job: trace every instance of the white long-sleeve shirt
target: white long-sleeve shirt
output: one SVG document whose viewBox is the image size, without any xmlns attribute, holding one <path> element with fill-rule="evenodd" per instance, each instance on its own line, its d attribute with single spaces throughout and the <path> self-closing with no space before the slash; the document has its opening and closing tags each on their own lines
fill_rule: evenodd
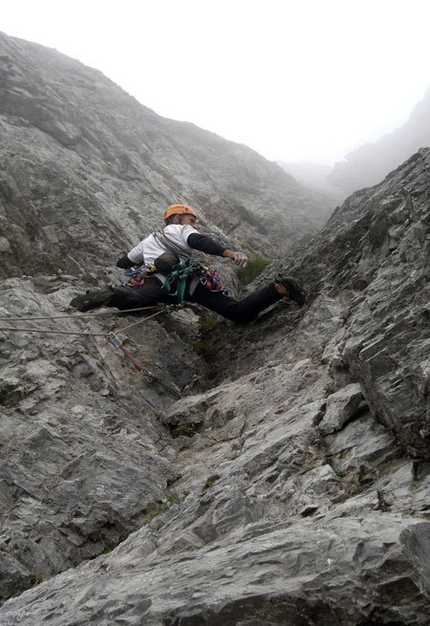
<svg viewBox="0 0 430 626">
<path fill-rule="evenodd" d="M 166 247 L 153 232 L 128 252 L 127 256 L 129 260 L 138 265 L 145 263 L 149 265 L 153 263 L 155 259 L 166 251 Z M 187 242 L 188 237 L 192 234 L 199 234 L 197 230 L 190 225 L 169 224 L 163 230 L 165 235 L 172 243 L 183 251 L 183 256 L 178 250 L 178 255 L 183 259 L 188 257 L 191 253 L 192 249 Z"/>
</svg>

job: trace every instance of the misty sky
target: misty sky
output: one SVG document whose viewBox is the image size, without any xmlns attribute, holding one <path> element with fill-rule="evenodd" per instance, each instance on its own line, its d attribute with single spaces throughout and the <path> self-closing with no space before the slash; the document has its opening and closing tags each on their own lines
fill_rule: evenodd
<svg viewBox="0 0 430 626">
<path fill-rule="evenodd" d="M 54 48 L 100 71 L 158 114 L 178 120 L 192 122 L 225 138 L 248 145 L 270 160 L 305 161 L 332 164 L 363 143 L 373 141 L 402 125 L 430 86 L 430 0 L 28 0 L 0 0 L 0 31 Z"/>
</svg>

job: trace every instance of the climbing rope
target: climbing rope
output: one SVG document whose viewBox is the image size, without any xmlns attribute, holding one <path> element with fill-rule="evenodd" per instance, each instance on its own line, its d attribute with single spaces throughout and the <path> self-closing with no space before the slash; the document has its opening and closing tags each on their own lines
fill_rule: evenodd
<svg viewBox="0 0 430 626">
<path fill-rule="evenodd" d="M 56 330 L 25 328 L 0 327 L 0 331 L 23 332 L 46 334 L 60 334 L 86 336 L 100 336 L 105 337 L 106 333 L 96 333 Z M 37 317 L 25 318 L 15 318 L 11 317 L 7 318 L 0 318 L 0 320 L 19 321 L 57 319 L 78 319 L 92 315 L 90 314 L 80 314 L 78 315 Z M 171 305 L 165 305 L 162 309 L 151 315 L 143 318 L 127 326 L 120 330 L 124 331 L 136 325 L 144 322 L 166 311 Z M 120 310 L 120 313 L 134 312 L 151 309 L 155 307 L 144 307 L 137 309 Z"/>
<path fill-rule="evenodd" d="M 29 328 L 20 328 L 0 327 L 0 331 L 17 332 L 37 333 L 42 334 L 54 334 L 69 335 L 88 336 L 95 337 L 99 336 L 104 337 L 106 333 L 97 333 L 81 332 L 58 330 L 39 329 Z"/>
<path fill-rule="evenodd" d="M 122 328 L 121 327 L 121 332 L 123 332 L 141 323 L 161 314 L 165 312 L 169 307 L 167 304 L 163 309 L 155 313 L 129 325 Z"/>
<path fill-rule="evenodd" d="M 74 335 L 85 337 L 103 337 L 115 348 L 119 348 L 122 353 L 132 362 L 135 367 L 149 382 L 158 384 L 178 398 L 182 397 L 177 389 L 166 384 L 136 360 L 129 350 L 124 347 L 121 340 L 112 332 L 107 333 L 81 332 L 61 330 L 2 327 L 0 325 L 0 331 L 17 332 L 23 332 L 45 334 Z M 17 321 L 28 320 L 57 319 L 78 319 L 89 315 L 93 317 L 94 314 L 86 314 L 74 315 L 21 318 L 0 318 L 0 320 Z M 164 305 L 162 308 L 151 315 L 145 317 L 121 329 L 121 333 L 131 328 L 163 313 L 170 308 L 178 308 L 178 305 Z M 142 308 L 118 311 L 121 313 L 142 311 L 143 310 L 153 309 L 155 307 L 140 307 Z M 143 398 L 154 410 L 159 411 L 148 399 Z"/>
<path fill-rule="evenodd" d="M 56 316 L 26 317 L 0 317 L 0 321 L 18 320 L 27 321 L 51 319 L 78 319 L 86 317 L 95 317 L 101 315 L 111 314 L 113 313 L 118 315 L 125 313 L 138 312 L 146 310 L 151 310 L 157 307 L 141 307 L 137 308 L 122 310 L 117 310 L 115 311 L 111 309 L 109 310 L 94 311 L 91 313 L 82 313 L 63 315 Z M 164 305 L 163 311 L 171 306 L 176 306 L 174 305 Z"/>
</svg>

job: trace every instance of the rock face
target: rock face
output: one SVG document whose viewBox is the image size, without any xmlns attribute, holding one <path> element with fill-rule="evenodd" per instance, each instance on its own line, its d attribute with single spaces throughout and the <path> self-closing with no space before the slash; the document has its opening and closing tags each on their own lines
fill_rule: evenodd
<svg viewBox="0 0 430 626">
<path fill-rule="evenodd" d="M 335 207 L 333 199 L 302 187 L 279 167 L 244 146 L 230 142 L 194 126 L 162 118 L 136 101 L 100 73 L 49 49 L 0 34 L 0 129 L 2 140 L 0 147 L 0 172 L 2 276 L 63 271 L 77 275 L 103 260 L 110 265 L 119 252 L 134 245 L 149 231 L 160 224 L 160 217 L 167 205 L 186 201 L 198 210 L 202 225 L 235 245 L 273 257 L 291 250 L 301 239 L 315 233 Z"/>
<path fill-rule="evenodd" d="M 430 145 L 430 88 L 422 100 L 414 108 L 408 121 L 401 127 L 389 134 L 385 135 L 373 144 L 365 144 L 346 155 L 345 160 L 335 164 L 332 171 L 327 177 L 328 182 L 349 194 L 358 189 L 376 184 L 392 170 L 397 167 L 419 149 Z"/>
<path fill-rule="evenodd" d="M 34 272 L 4 278 L 0 292 L 0 512 L 0 565 L 0 626 L 74 626 L 123 624 L 133 626 L 192 626 L 424 625 L 428 623 L 430 582 L 429 266 L 430 150 L 423 148 L 377 186 L 351 195 L 317 235 L 271 265 L 256 283 L 267 281 L 277 271 L 294 274 L 309 290 L 309 302 L 301 310 L 286 298 L 250 326 L 238 327 L 207 315 L 200 308 L 158 309 L 129 317 L 105 308 L 87 315 L 71 313 L 66 306 L 73 296 L 106 273 L 103 261 L 88 249 L 81 258 L 94 258 L 93 267 L 66 274 L 44 272 L 34 249 Z M 68 231 L 70 250 L 78 251 L 82 226 L 91 223 L 82 203 L 77 211 L 69 204 Z M 22 252 L 7 232 L 1 250 L 11 267 L 24 262 Z M 108 342 L 112 332 L 144 370 L 139 372 L 125 353 Z M 11 225 L 11 196 L 2 199 L 3 222 Z M 84 199 L 91 197 L 86 178 L 76 188 Z M 105 224 L 114 224 L 115 211 L 106 205 Z M 50 229 L 51 258 L 59 258 Z M 104 250 L 101 235 L 93 250 Z M 62 152 L 55 167 L 63 168 Z"/>
</svg>

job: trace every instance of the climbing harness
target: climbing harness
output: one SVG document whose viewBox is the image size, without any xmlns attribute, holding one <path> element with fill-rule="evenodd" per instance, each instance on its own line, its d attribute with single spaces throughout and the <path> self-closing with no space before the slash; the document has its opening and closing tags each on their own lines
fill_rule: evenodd
<svg viewBox="0 0 430 626">
<path fill-rule="evenodd" d="M 169 296 L 174 297 L 178 303 L 182 303 L 184 299 L 188 278 L 197 278 L 196 285 L 201 275 L 201 264 L 190 258 L 188 258 L 175 265 L 170 273 L 166 278 L 163 285 L 163 289 Z M 194 291 L 195 286 L 194 281 L 190 283 L 190 294 Z"/>
<path fill-rule="evenodd" d="M 188 284 L 188 292 L 191 296 L 199 282 L 206 288 L 215 291 L 220 291 L 224 289 L 224 285 L 217 271 L 205 267 L 199 262 L 191 257 L 191 252 L 182 248 L 172 241 L 164 232 L 164 230 L 156 230 L 152 234 L 159 244 L 176 257 L 182 260 L 178 263 L 169 266 L 169 269 L 160 272 L 166 277 L 163 284 L 163 291 L 173 298 L 177 304 L 181 304 L 184 300 Z M 156 258 L 151 266 L 145 264 L 131 269 L 125 272 L 129 279 L 126 284 L 129 286 L 139 286 L 143 284 L 146 276 L 153 274 L 157 272 L 157 260 Z M 161 254 L 159 260 L 164 256 Z M 157 276 L 161 278 L 160 273 Z"/>
<path fill-rule="evenodd" d="M 207 289 L 215 291 L 223 291 L 224 285 L 217 271 L 203 266 L 202 264 L 192 258 L 188 258 L 175 265 L 163 284 L 163 289 L 168 295 L 176 298 L 177 303 L 182 303 L 185 297 L 187 283 L 189 286 L 188 291 L 191 296 L 199 282 Z"/>
</svg>

